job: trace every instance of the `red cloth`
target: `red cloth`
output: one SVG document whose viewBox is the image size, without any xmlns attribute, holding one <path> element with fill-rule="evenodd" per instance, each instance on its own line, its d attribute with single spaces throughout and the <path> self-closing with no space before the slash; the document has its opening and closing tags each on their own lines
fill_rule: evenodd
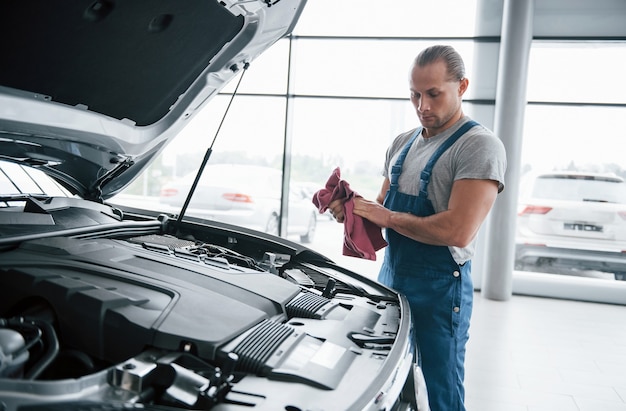
<svg viewBox="0 0 626 411">
<path fill-rule="evenodd" d="M 376 261 L 376 251 L 388 245 L 383 237 L 380 227 L 368 220 L 353 214 L 354 202 L 354 197 L 361 197 L 350 188 L 349 184 L 340 178 L 340 170 L 338 166 L 333 172 L 327 182 L 325 187 L 315 193 L 312 200 L 314 205 L 317 207 L 320 213 L 324 213 L 328 208 L 329 204 L 336 199 L 341 199 L 345 200 L 344 205 L 344 230 L 343 255 L 357 257 Z"/>
</svg>

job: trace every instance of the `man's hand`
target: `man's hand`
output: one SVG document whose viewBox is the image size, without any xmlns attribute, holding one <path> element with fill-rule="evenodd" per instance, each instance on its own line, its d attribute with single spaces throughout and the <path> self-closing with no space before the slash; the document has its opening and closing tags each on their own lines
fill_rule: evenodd
<svg viewBox="0 0 626 411">
<path fill-rule="evenodd" d="M 389 179 L 385 178 L 382 185 L 381 190 L 377 198 L 377 202 L 369 201 L 357 195 L 354 199 L 354 214 L 365 218 L 382 227 L 374 218 L 384 218 L 378 213 L 390 213 L 390 211 L 384 208 L 382 204 L 390 185 Z M 345 199 L 338 199 L 331 202 L 328 207 L 329 210 L 337 222 L 342 223 L 345 221 L 345 209 L 344 205 Z M 358 205 L 362 203 L 362 208 Z M 370 219 L 370 213 L 372 214 Z"/>
<path fill-rule="evenodd" d="M 387 209 L 380 204 L 376 202 L 365 199 L 361 197 L 355 197 L 353 211 L 354 215 L 360 216 L 383 228 L 387 227 L 387 222 L 391 213 L 391 211 Z M 337 222 L 342 223 L 345 221 L 345 213 L 344 200 L 338 199 L 330 203 L 328 208 Z"/>
<path fill-rule="evenodd" d="M 359 197 L 354 198 L 354 206 L 353 213 L 368 220 L 382 228 L 388 227 L 391 211 L 379 203 Z"/>
<path fill-rule="evenodd" d="M 340 223 L 343 223 L 345 219 L 344 202 L 344 200 L 340 199 L 338 199 L 333 201 L 329 204 L 328 208 L 331 213 L 331 214 L 336 221 Z"/>
</svg>

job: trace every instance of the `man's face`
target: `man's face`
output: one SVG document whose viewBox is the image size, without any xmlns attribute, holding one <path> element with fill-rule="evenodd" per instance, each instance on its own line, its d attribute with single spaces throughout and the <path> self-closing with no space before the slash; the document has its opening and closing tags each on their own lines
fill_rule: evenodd
<svg viewBox="0 0 626 411">
<path fill-rule="evenodd" d="M 444 130 L 450 126 L 457 120 L 461 110 L 462 96 L 468 86 L 466 78 L 460 81 L 452 80 L 448 76 L 445 63 L 438 61 L 423 67 L 415 66 L 411 69 L 410 81 L 411 101 L 415 108 L 419 119 L 423 127 L 428 130 L 427 134 L 431 136 Z"/>
</svg>

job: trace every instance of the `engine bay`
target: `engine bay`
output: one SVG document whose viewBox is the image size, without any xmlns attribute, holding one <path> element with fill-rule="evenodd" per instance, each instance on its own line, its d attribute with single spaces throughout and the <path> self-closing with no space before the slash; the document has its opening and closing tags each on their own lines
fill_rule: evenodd
<svg viewBox="0 0 626 411">
<path fill-rule="evenodd" d="M 346 386 L 352 391 L 366 389 L 375 375 L 381 370 L 398 336 L 401 321 L 399 301 L 393 293 L 376 292 L 366 283 L 356 286 L 339 267 L 326 260 L 308 261 L 300 256 L 281 253 L 231 235 L 217 236 L 207 243 L 194 232 L 166 234 L 158 232 L 129 235 L 52 236 L 21 242 L 18 247 L 1 252 L 0 286 L 0 392 L 12 392 L 4 402 L 10 405 L 55 403 L 71 399 L 74 407 L 80 401 L 175 407 L 185 409 L 240 409 L 285 409 L 286 404 L 302 410 L 298 404 L 318 391 L 326 391 L 329 404 L 350 401 L 341 393 Z"/>
</svg>

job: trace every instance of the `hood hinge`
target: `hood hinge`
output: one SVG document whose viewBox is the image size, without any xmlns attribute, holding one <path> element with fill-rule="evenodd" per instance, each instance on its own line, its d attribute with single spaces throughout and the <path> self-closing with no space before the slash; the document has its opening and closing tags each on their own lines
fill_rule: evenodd
<svg viewBox="0 0 626 411">
<path fill-rule="evenodd" d="M 96 202 L 100 203 L 104 203 L 102 196 L 102 188 L 112 180 L 116 178 L 124 172 L 134 164 L 134 159 L 128 157 L 121 161 L 112 169 L 96 180 L 85 195 L 85 199 Z"/>
</svg>

